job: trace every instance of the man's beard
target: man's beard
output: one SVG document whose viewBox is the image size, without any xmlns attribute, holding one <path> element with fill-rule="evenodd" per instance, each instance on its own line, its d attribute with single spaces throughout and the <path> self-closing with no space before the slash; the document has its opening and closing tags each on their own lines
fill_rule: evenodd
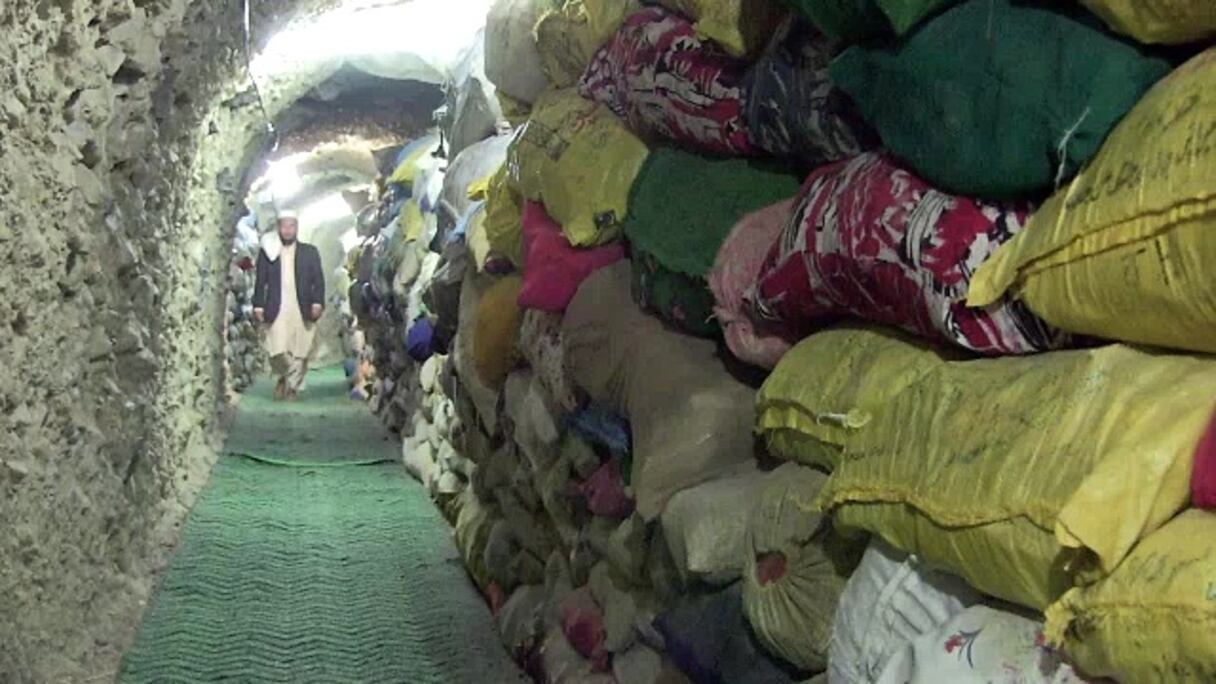
<svg viewBox="0 0 1216 684">
<path fill-rule="evenodd" d="M 280 236 L 281 243 L 286 246 L 294 245 L 298 239 L 294 237 L 289 239 Z"/>
</svg>

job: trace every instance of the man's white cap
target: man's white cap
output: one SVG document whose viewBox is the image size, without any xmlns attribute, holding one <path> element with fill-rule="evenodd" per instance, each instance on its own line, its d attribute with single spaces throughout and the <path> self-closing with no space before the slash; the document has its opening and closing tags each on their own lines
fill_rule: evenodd
<svg viewBox="0 0 1216 684">
<path fill-rule="evenodd" d="M 285 209 L 277 211 L 276 218 L 278 220 L 299 220 L 299 214 L 295 210 Z"/>
</svg>

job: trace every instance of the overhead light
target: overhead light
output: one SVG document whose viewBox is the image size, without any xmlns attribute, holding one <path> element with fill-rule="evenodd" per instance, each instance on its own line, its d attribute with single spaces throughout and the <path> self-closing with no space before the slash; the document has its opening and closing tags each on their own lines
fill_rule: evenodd
<svg viewBox="0 0 1216 684">
<path fill-rule="evenodd" d="M 277 203 L 285 203 L 302 190 L 304 186 L 303 181 L 298 172 L 298 160 L 288 159 L 270 163 L 266 177 L 273 201 Z"/>
</svg>

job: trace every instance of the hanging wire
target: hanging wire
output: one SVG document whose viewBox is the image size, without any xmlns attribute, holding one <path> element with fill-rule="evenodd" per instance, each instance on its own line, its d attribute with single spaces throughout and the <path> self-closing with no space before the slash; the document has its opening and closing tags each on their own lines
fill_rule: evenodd
<svg viewBox="0 0 1216 684">
<path fill-rule="evenodd" d="M 271 151 L 277 151 L 280 143 L 278 132 L 272 122 L 252 67 L 252 59 L 251 0 L 243 0 L 244 53 L 247 75 L 252 84 L 257 101 L 264 120 L 267 131 L 272 137 L 273 143 Z"/>
</svg>

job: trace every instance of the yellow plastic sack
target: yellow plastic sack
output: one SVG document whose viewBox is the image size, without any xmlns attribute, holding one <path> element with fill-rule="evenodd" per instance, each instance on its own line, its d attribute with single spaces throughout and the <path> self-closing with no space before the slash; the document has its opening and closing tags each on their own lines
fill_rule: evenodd
<svg viewBox="0 0 1216 684">
<path fill-rule="evenodd" d="M 682 13 L 695 20 L 695 28 L 700 35 L 716 42 L 736 57 L 754 56 L 764 49 L 779 25 L 788 14 L 788 10 L 775 0 L 661 0 L 662 5 Z"/>
<path fill-rule="evenodd" d="M 536 25 L 537 45 L 543 67 L 551 83 L 558 88 L 569 88 L 577 83 L 596 52 L 619 28 L 625 17 L 641 6 L 636 0 L 556 0 L 554 8 L 542 14 Z"/>
<path fill-rule="evenodd" d="M 484 229 L 490 250 L 505 257 L 518 267 L 522 266 L 522 199 L 509 182 L 505 163 L 490 179 L 487 188 L 484 215 Z"/>
<path fill-rule="evenodd" d="M 1076 582 L 1091 582 L 1115 569 L 1135 544 L 1189 504 L 1193 453 L 1216 408 L 1216 358 L 1151 354 L 1123 345 L 1012 358 L 949 362 L 932 354 L 910 358 L 906 342 L 876 334 L 868 346 L 873 372 L 890 375 L 892 365 L 915 365 L 918 378 L 874 405 L 856 411 L 845 401 L 836 402 L 843 413 L 859 417 L 843 441 L 840 461 L 816 504 L 834 514 L 837 525 L 871 531 L 901 549 L 962 577 L 984 593 L 1042 611 Z M 813 336 L 798 346 L 828 358 L 847 354 L 833 337 Z"/>
<path fill-rule="evenodd" d="M 486 212 L 484 208 L 475 214 L 466 231 L 466 241 L 474 264 L 479 273 L 483 271 L 491 249 L 486 230 Z"/>
<path fill-rule="evenodd" d="M 537 101 L 532 117 L 511 143 L 507 163 L 512 184 L 525 198 L 543 202 L 550 216 L 561 225 L 568 240 L 576 247 L 601 245 L 618 238 L 628 210 L 629 198 L 633 183 L 649 154 L 646 145 L 636 137 L 605 106 L 583 99 L 574 89 L 547 93 Z"/>
<path fill-rule="evenodd" d="M 415 149 L 399 164 L 389 179 L 389 183 L 395 183 L 407 186 L 412 186 L 417 171 L 418 163 L 426 156 L 432 153 L 437 149 L 439 142 L 438 134 L 429 134 L 410 143 Z"/>
<path fill-rule="evenodd" d="M 1210 0 L 1082 0 L 1083 4 L 1106 21 L 1113 30 L 1131 36 L 1140 42 L 1174 44 L 1188 43 L 1211 37 L 1216 34 L 1216 4 Z"/>
<path fill-rule="evenodd" d="M 400 229 L 406 241 L 413 241 L 419 239 L 422 234 L 424 226 L 424 218 L 418 203 L 412 199 L 405 203 L 400 214 L 399 219 Z"/>
<path fill-rule="evenodd" d="M 769 650 L 805 671 L 821 671 L 826 668 L 833 623 L 839 602 L 850 574 L 860 561 L 865 545 L 845 541 L 833 533 L 820 516 L 808 511 L 827 477 L 819 471 L 795 464 L 786 464 L 771 474 L 771 481 L 762 494 L 751 517 L 746 536 L 743 581 L 743 601 L 745 613 L 758 639 Z"/>
<path fill-rule="evenodd" d="M 1216 162 L 1216 50 L 1208 50 L 1156 85 L 1117 127 L 1093 161 L 1067 188 L 1056 194 L 1031 219 L 1027 227 L 979 268 L 971 283 L 968 305 L 980 307 L 994 303 L 1008 291 L 1023 299 L 1036 314 L 1062 329 L 1110 339 L 1216 353 Z"/>
<path fill-rule="evenodd" d="M 478 201 L 485 200 L 488 195 L 489 186 L 493 179 L 500 171 L 502 167 L 500 165 L 499 169 L 473 182 L 467 187 L 466 196 L 470 201 Z"/>
<path fill-rule="evenodd" d="M 839 462 L 842 448 L 851 434 L 868 423 L 889 397 L 901 391 L 927 373 L 939 355 L 956 353 L 907 344 L 893 344 L 892 340 L 906 340 L 900 333 L 877 328 L 839 328 L 817 334 L 815 344 L 798 345 L 786 354 L 760 390 L 757 401 L 756 432 L 764 438 L 771 455 L 832 471 Z"/>
<path fill-rule="evenodd" d="M 512 275 L 495 282 L 483 295 L 478 305 L 476 326 L 474 330 L 473 361 L 475 370 L 482 381 L 493 388 L 501 388 L 519 360 L 517 348 L 522 312 L 517 303 L 518 296 L 522 286 L 522 276 Z"/>
<path fill-rule="evenodd" d="M 1046 635 L 1053 644 L 1061 645 L 1079 670 L 1092 677 L 1108 677 L 1121 682 L 1181 682 L 1210 683 L 1216 680 L 1216 513 L 1190 509 L 1141 542 L 1119 568 L 1104 580 L 1089 587 L 1072 590 L 1047 611 Z"/>
</svg>

